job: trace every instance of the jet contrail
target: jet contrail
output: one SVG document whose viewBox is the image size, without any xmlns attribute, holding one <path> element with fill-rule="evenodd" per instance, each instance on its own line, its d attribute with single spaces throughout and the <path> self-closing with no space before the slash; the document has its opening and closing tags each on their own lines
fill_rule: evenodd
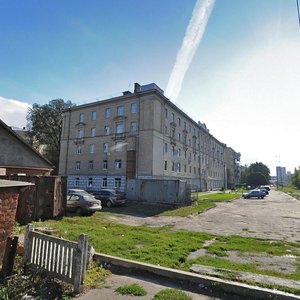
<svg viewBox="0 0 300 300">
<path fill-rule="evenodd" d="M 205 31 L 206 26 L 214 5 L 215 0 L 198 0 L 195 6 L 188 26 L 184 37 L 182 45 L 177 55 L 175 64 L 170 75 L 165 93 L 169 98 L 175 102 L 181 89 L 185 74 L 191 63 L 194 55 Z"/>
</svg>

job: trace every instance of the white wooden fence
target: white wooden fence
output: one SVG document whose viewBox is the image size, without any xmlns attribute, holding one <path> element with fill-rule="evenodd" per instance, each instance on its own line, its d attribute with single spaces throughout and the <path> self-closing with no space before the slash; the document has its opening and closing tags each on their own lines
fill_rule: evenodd
<svg viewBox="0 0 300 300">
<path fill-rule="evenodd" d="M 74 293 L 80 293 L 83 289 L 83 282 L 86 268 L 88 252 L 88 238 L 86 234 L 81 234 L 78 243 L 54 237 L 34 231 L 34 226 L 30 223 L 27 227 L 25 238 L 25 245 L 24 262 L 36 267 L 42 268 L 48 272 L 52 276 L 74 285 Z"/>
</svg>

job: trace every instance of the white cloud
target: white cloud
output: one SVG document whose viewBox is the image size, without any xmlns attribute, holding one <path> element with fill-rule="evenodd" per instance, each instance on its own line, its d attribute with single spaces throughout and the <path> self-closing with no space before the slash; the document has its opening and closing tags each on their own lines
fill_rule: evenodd
<svg viewBox="0 0 300 300">
<path fill-rule="evenodd" d="M 271 173 L 275 174 L 275 167 L 279 162 L 277 155 L 280 155 L 281 164 L 291 171 L 300 165 L 299 149 L 300 145 L 299 137 L 300 119 L 300 94 L 299 90 L 300 76 L 300 43 L 291 40 L 284 43 L 270 45 L 248 53 L 247 57 L 239 58 L 235 65 L 235 70 L 231 70 L 230 75 L 227 79 L 227 89 L 223 91 L 224 102 L 217 107 L 215 111 L 205 116 L 212 133 L 218 138 L 242 153 L 242 162 L 248 164 L 259 160 L 271 167 Z"/>
<path fill-rule="evenodd" d="M 27 111 L 30 106 L 29 104 L 18 100 L 8 99 L 0 96 L 0 119 L 4 122 L 9 126 L 13 126 L 22 128 L 22 127 L 26 126 L 26 117 Z"/>
<path fill-rule="evenodd" d="M 198 0 L 195 6 L 188 26 L 180 49 L 177 54 L 176 61 L 169 78 L 165 94 L 173 101 L 176 101 L 177 97 L 180 92 L 183 81 L 186 73 L 193 59 L 194 55 L 203 36 L 208 21 L 215 2 L 214 0 Z"/>
</svg>

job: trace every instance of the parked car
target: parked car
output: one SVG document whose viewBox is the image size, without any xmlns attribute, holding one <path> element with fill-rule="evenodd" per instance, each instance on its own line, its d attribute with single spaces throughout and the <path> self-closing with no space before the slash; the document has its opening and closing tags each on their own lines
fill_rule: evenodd
<svg viewBox="0 0 300 300">
<path fill-rule="evenodd" d="M 68 195 L 73 194 L 85 194 L 92 195 L 86 191 L 82 189 L 68 189 Z"/>
<path fill-rule="evenodd" d="M 264 199 L 264 198 L 266 195 L 263 191 L 259 190 L 251 190 L 251 191 L 247 193 L 243 193 L 243 197 L 246 199 L 254 198 L 258 198 L 259 200 L 259 198 Z"/>
<path fill-rule="evenodd" d="M 91 195 L 85 191 L 84 190 L 74 191 L 74 190 L 69 193 L 69 191 L 68 190 L 67 200 L 67 204 L 66 208 L 67 212 L 74 212 L 78 215 L 89 214 L 91 214 L 102 209 L 101 202 L 101 201 L 96 199 Z"/>
<path fill-rule="evenodd" d="M 266 185 L 264 186 L 260 186 L 261 189 L 266 189 L 264 190 L 270 191 L 271 187 L 270 189 L 270 186 Z"/>
<path fill-rule="evenodd" d="M 124 193 L 118 192 L 112 189 L 101 189 L 103 190 L 92 192 L 91 194 L 97 199 L 101 200 L 101 203 L 109 208 L 113 206 L 120 205 L 124 204 L 126 201 L 126 197 Z"/>
<path fill-rule="evenodd" d="M 269 191 L 266 189 L 261 187 L 257 189 L 261 191 L 262 191 L 267 195 L 269 195 Z"/>
</svg>

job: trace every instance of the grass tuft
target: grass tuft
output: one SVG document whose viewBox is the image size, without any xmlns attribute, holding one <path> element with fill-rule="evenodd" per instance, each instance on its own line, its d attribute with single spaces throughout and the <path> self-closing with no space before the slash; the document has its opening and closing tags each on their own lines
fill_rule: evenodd
<svg viewBox="0 0 300 300">
<path fill-rule="evenodd" d="M 156 293 L 152 299 L 153 300 L 191 300 L 192 298 L 181 290 L 173 289 L 164 289 Z"/>
<path fill-rule="evenodd" d="M 133 283 L 135 284 L 120 286 L 114 291 L 122 295 L 140 296 L 144 296 L 148 294 L 147 293 L 145 289 L 138 284 L 137 283 Z"/>
</svg>

